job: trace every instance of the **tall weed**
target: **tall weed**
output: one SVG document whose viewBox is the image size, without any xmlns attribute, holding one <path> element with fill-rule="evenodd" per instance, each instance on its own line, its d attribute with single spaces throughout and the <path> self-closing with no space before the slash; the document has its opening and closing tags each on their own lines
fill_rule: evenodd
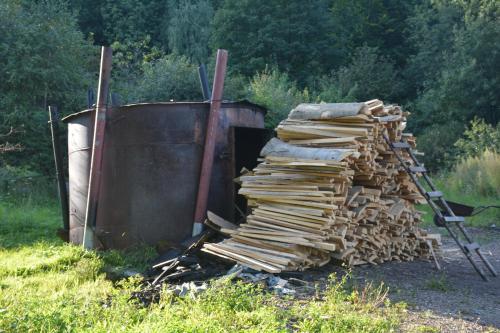
<svg viewBox="0 0 500 333">
<path fill-rule="evenodd" d="M 476 157 L 471 156 L 464 159 L 458 163 L 450 174 L 447 180 L 447 184 L 453 191 L 486 197 L 491 197 L 500 198 L 500 154 L 493 151 L 487 150 Z"/>
</svg>

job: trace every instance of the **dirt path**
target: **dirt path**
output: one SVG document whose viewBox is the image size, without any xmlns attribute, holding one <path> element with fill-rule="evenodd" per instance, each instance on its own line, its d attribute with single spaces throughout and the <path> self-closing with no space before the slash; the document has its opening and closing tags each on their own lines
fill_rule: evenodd
<svg viewBox="0 0 500 333">
<path fill-rule="evenodd" d="M 476 272 L 452 239 L 444 236 L 440 262 L 443 267 L 441 272 L 437 271 L 432 263 L 424 261 L 409 262 L 401 263 L 395 262 L 373 267 L 361 267 L 354 270 L 355 278 L 361 282 L 372 281 L 376 282 L 383 281 L 390 289 L 390 297 L 392 301 L 405 301 L 409 307 L 409 319 L 403 327 L 410 330 L 424 330 L 427 326 L 432 333 L 431 326 L 442 332 L 475 332 L 500 330 L 500 277 L 492 278 L 488 282 L 484 282 Z M 500 271 L 500 228 L 476 229 L 470 230 L 474 237 L 482 246 L 484 252 L 497 271 Z"/>
</svg>

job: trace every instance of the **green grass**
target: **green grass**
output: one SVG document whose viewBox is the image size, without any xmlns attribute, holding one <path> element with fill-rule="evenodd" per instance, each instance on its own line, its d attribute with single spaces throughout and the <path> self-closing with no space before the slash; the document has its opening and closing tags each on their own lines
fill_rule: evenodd
<svg viewBox="0 0 500 333">
<path fill-rule="evenodd" d="M 460 162 L 450 171 L 432 177 L 436 187 L 444 193 L 446 200 L 455 202 L 474 207 L 494 205 L 500 206 L 500 154 L 494 152 L 486 151 L 478 157 L 470 157 L 465 159 Z M 475 216 L 470 217 L 466 217 L 466 226 L 485 227 L 493 225 L 500 227 L 500 209 L 491 208 Z M 433 214 L 432 210 L 426 205 L 422 205 L 419 209 L 425 211 L 424 220 L 426 225 L 433 224 L 432 220 Z"/>
<path fill-rule="evenodd" d="M 426 281 L 425 285 L 428 289 L 443 292 L 447 292 L 452 290 L 450 283 L 447 278 L 445 274 L 441 274 L 439 275 L 433 275 Z"/>
<path fill-rule="evenodd" d="M 195 297 L 178 298 L 167 292 L 163 292 L 161 301 L 148 307 L 140 306 L 130 295 L 140 287 L 140 279 L 132 278 L 115 282 L 106 279 L 105 271 L 109 268 L 124 268 L 145 269 L 147 262 L 154 254 L 151 248 L 143 247 L 128 251 L 88 252 L 77 246 L 66 244 L 54 235 L 60 224 L 58 205 L 54 203 L 41 205 L 28 200 L 21 203 L 0 202 L 0 332 L 284 332 L 293 331 L 316 332 L 388 332 L 396 330 L 405 311 L 402 305 L 392 304 L 387 300 L 383 288 L 368 287 L 360 291 L 349 286 L 346 280 L 338 281 L 332 277 L 329 287 L 320 297 L 305 301 L 279 298 L 252 285 L 217 281 L 205 292 Z"/>
<path fill-rule="evenodd" d="M 443 192 L 446 200 L 474 207 L 493 205 L 500 205 L 500 199 L 496 197 L 492 196 L 487 197 L 478 195 L 473 193 L 463 192 L 450 186 L 449 183 L 452 181 L 445 175 L 433 177 L 433 181 L 438 189 Z M 465 226 L 481 227 L 488 227 L 494 224 L 498 227 L 500 227 L 500 209 L 496 209 L 492 208 L 485 211 L 478 215 L 466 218 Z M 433 213 L 431 208 L 427 205 L 419 205 L 418 209 L 427 213 L 423 215 L 424 221 L 423 226 L 434 225 L 432 218 L 433 218 Z"/>
</svg>

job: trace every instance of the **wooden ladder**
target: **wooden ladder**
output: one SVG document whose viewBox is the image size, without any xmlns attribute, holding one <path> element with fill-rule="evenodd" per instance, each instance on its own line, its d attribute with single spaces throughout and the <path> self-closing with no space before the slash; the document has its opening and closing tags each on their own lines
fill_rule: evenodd
<svg viewBox="0 0 500 333">
<path fill-rule="evenodd" d="M 425 167 L 419 163 L 409 143 L 404 141 L 396 142 L 391 142 L 385 133 L 384 138 L 400 163 L 417 187 L 420 193 L 426 200 L 434 212 L 438 227 L 443 227 L 447 230 L 479 275 L 486 281 L 488 280 L 486 275 L 483 270 L 474 259 L 476 254 L 484 265 L 488 269 L 492 276 L 496 277 L 497 273 L 494 268 L 481 251 L 480 245 L 476 242 L 474 242 L 466 230 L 463 224 L 466 219 L 462 216 L 456 216 L 445 199 L 442 192 L 437 189 L 431 180 Z M 417 174 L 421 174 L 431 191 L 427 191 L 418 179 Z M 404 160 L 399 151 L 406 151 L 412 159 L 413 163 Z M 458 234 L 450 227 L 455 224 Z M 466 242 L 462 242 L 459 237 L 460 233 Z"/>
</svg>

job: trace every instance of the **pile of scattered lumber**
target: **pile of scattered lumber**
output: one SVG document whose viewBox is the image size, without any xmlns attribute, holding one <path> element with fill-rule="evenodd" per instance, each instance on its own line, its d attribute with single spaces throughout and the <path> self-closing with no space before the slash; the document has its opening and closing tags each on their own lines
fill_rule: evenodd
<svg viewBox="0 0 500 333">
<path fill-rule="evenodd" d="M 378 99 L 362 103 L 304 104 L 297 106 L 277 128 L 278 139 L 272 139 L 261 152 L 263 159 L 256 168 L 240 177 L 241 187 L 239 193 L 245 195 L 252 210 L 245 223 L 239 226 L 224 224 L 212 214 L 210 220 L 230 237 L 219 244 L 206 244 L 205 251 L 240 262 L 256 269 L 272 272 L 304 269 L 325 264 L 330 257 L 352 265 L 369 263 L 375 264 L 390 260 L 412 260 L 418 256 L 429 257 L 431 249 L 429 240 L 437 244 L 434 234 L 429 236 L 417 226 L 422 215 L 413 206 L 422 200 L 414 184 L 399 163 L 385 140 L 384 135 L 392 142 L 404 139 L 414 147 L 416 139 L 409 134 L 403 134 L 407 114 L 398 106 L 385 106 Z"/>
</svg>

